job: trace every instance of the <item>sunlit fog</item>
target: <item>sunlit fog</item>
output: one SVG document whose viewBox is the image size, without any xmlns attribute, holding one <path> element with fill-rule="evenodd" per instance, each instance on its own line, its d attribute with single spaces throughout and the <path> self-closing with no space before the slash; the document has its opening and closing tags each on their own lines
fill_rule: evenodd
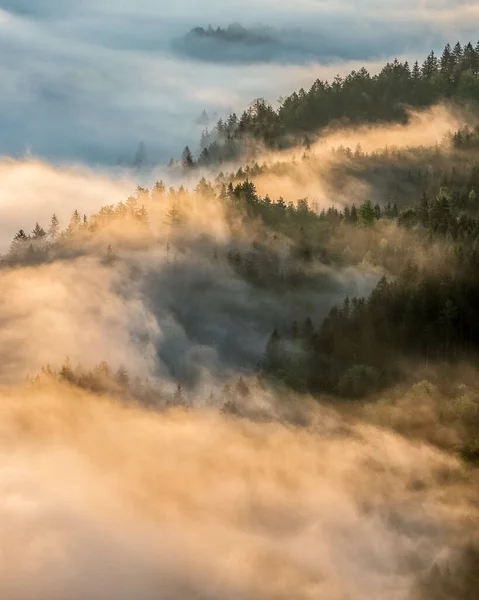
<svg viewBox="0 0 479 600">
<path fill-rule="evenodd" d="M 477 2 L 346 0 L 232 0 L 223 4 L 211 2 L 15 0 L 0 2 L 2 90 L 0 112 L 0 600 L 477 600 L 479 591 L 479 53 Z"/>
</svg>

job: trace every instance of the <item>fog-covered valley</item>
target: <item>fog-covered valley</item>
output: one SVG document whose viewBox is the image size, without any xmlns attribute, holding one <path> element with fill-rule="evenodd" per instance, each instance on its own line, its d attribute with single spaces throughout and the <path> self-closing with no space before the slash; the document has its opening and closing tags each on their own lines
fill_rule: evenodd
<svg viewBox="0 0 479 600">
<path fill-rule="evenodd" d="M 479 332 L 479 48 L 473 33 L 479 10 L 474 2 L 397 2 L 233 0 L 222 6 L 185 0 L 166 6 L 152 0 L 118 2 L 0 1 L 2 62 L 0 196 L 0 597 L 9 600 L 178 600 L 234 598 L 241 600 L 472 600 L 478 596 Z"/>
</svg>

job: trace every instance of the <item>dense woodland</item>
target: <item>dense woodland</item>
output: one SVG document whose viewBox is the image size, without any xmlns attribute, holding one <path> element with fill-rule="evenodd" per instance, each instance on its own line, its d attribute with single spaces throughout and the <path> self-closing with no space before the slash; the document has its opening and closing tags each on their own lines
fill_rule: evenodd
<svg viewBox="0 0 479 600">
<path fill-rule="evenodd" d="M 329 40 L 322 37 L 315 31 L 306 31 L 295 28 L 289 29 L 278 29 L 274 27 L 261 25 L 252 25 L 244 26 L 237 22 L 224 27 L 214 27 L 210 24 L 206 27 L 195 27 L 184 36 L 173 41 L 173 49 L 178 53 L 187 55 L 192 60 L 202 60 L 213 63 L 248 64 L 271 62 L 283 64 L 305 64 L 315 61 L 323 62 L 343 57 L 344 49 L 339 48 Z"/>
<path fill-rule="evenodd" d="M 301 89 L 281 99 L 279 108 L 275 110 L 268 102 L 262 99 L 257 100 L 239 116 L 232 114 L 225 120 L 220 119 L 212 129 L 204 131 L 201 141 L 201 150 L 197 160 L 186 160 L 187 166 L 205 165 L 239 158 L 254 151 L 258 143 L 268 148 L 285 148 L 301 142 L 305 147 L 325 128 L 336 125 L 383 122 L 406 122 L 410 108 L 424 108 L 442 101 L 476 103 L 479 97 L 479 41 L 475 46 L 471 43 L 447 45 L 439 57 L 432 51 L 423 62 L 408 63 L 397 60 L 387 64 L 377 75 L 371 75 L 364 67 L 344 77 L 337 76 L 332 82 L 316 80 L 308 90 Z M 186 155 L 192 159 L 191 152 L 187 148 Z"/>
<path fill-rule="evenodd" d="M 272 41 L 270 37 L 263 28 L 255 30 L 251 30 L 244 27 L 238 23 L 234 23 L 225 28 L 219 27 L 214 28 L 210 25 L 206 28 L 200 27 L 196 27 L 189 32 L 188 37 L 207 38 L 215 39 L 231 43 L 262 43 Z"/>
<path fill-rule="evenodd" d="M 5 265 L 36 264 L 63 256 L 65 249 L 94 236 L 115 222 L 128 222 L 136 228 L 145 244 L 162 246 L 166 256 L 173 252 L 174 238 L 158 239 L 152 234 L 150 213 L 161 205 L 160 218 L 167 220 L 171 229 L 179 234 L 191 199 L 197 196 L 204 202 L 220 202 L 225 208 L 233 232 L 239 215 L 244 223 L 255 224 L 262 233 L 246 248 L 241 244 L 210 248 L 209 261 L 225 264 L 252 285 L 281 294 L 291 288 L 312 288 L 327 285 L 327 279 L 314 269 L 319 264 L 335 268 L 365 265 L 384 273 L 369 298 L 346 298 L 341 306 L 334 309 L 323 323 L 312 323 L 306 314 L 304 321 L 279 326 L 272 334 L 263 357 L 259 358 L 260 369 L 297 389 L 354 396 L 366 393 L 398 376 L 398 357 L 424 361 L 452 361 L 473 354 L 479 345 L 479 288 L 475 274 L 479 266 L 479 170 L 473 169 L 448 174 L 437 180 L 435 192 L 424 192 L 407 205 L 372 203 L 369 199 L 361 203 L 319 210 L 310 206 L 307 199 L 287 203 L 281 198 L 259 197 L 253 182 L 247 178 L 238 183 L 236 173 L 226 186 L 224 174 L 214 184 L 202 179 L 192 194 L 183 188 L 167 190 L 161 181 L 151 191 L 141 188 L 124 203 L 103 207 L 97 214 L 87 217 L 74 210 L 69 224 L 62 231 L 55 215 L 46 229 L 37 224 L 30 234 L 21 229 L 15 236 L 4 260 Z M 117 248 L 109 245 L 103 249 L 105 264 L 114 262 Z"/>
<path fill-rule="evenodd" d="M 201 202 L 221 202 L 233 233 L 239 222 L 259 231 L 248 247 L 243 244 L 207 245 L 207 259 L 219 273 L 226 268 L 249 283 L 252 289 L 265 289 L 278 299 L 289 290 L 319 291 L 332 283 L 317 266 L 366 268 L 375 271 L 378 282 L 369 297 L 347 297 L 321 322 L 313 322 L 308 314 L 291 323 L 279 322 L 257 359 L 257 380 L 332 400 L 370 398 L 397 383 L 414 380 L 417 369 L 442 371 L 465 362 L 476 365 L 479 347 L 479 286 L 476 273 L 479 268 L 479 211 L 477 174 L 460 171 L 455 178 L 447 175 L 448 187 L 439 184 L 435 193 L 425 192 L 403 207 L 393 203 L 373 204 L 369 199 L 357 205 L 313 209 L 305 198 L 294 203 L 259 196 L 251 179 L 238 182 L 235 174 L 226 186 L 225 175 L 211 183 L 202 178 L 194 192 L 166 187 L 159 181 L 151 191 L 140 187 L 125 203 L 105 207 L 91 217 L 81 217 L 76 210 L 63 230 L 54 214 L 48 228 L 37 224 L 31 233 L 18 232 L 2 262 L 5 268 L 56 260 L 92 250 L 88 243 L 117 222 L 134 226 L 142 243 L 136 247 L 99 243 L 103 263 L 113 269 L 124 254 L 160 246 L 171 269 L 175 269 L 175 257 L 194 197 Z M 153 380 L 141 380 L 124 365 L 114 369 L 106 361 L 88 370 L 67 360 L 63 365 L 46 365 L 34 380 L 38 385 L 52 377 L 97 393 L 113 392 L 126 402 L 138 400 L 149 406 L 191 406 L 188 389 L 179 382 L 167 390 Z M 455 391 L 445 401 L 449 411 L 444 416 L 465 430 L 462 452 L 467 459 L 478 459 L 479 398 Z M 242 406 L 249 393 L 248 384 L 241 379 L 221 390 L 204 394 L 203 403 L 222 407 L 229 414 L 242 414 Z M 167 224 L 168 238 L 152 235 L 156 218 Z"/>
</svg>

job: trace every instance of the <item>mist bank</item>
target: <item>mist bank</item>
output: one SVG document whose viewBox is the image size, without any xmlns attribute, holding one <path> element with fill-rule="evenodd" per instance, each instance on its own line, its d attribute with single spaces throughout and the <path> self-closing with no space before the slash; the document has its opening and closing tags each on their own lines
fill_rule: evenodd
<svg viewBox="0 0 479 600">
<path fill-rule="evenodd" d="M 387 10 L 373 2 L 362 4 L 358 12 L 351 3 L 338 3 L 334 9 L 322 3 L 276 4 L 272 12 L 270 3 L 229 3 L 220 10 L 212 3 L 203 3 L 201 9 L 189 0 L 167 7 L 145 0 L 135 3 L 123 2 L 113 8 L 106 2 L 57 2 L 42 0 L 34 3 L 3 1 L 0 22 L 4 91 L 0 105 L 3 136 L 0 148 L 2 154 L 22 157 L 26 153 L 57 163 L 81 162 L 90 165 L 134 164 L 140 141 L 145 143 L 147 165 L 166 164 L 171 156 L 178 156 L 184 146 L 199 137 L 202 128 L 196 122 L 204 109 L 213 121 L 234 111 L 239 111 L 254 98 L 263 97 L 273 100 L 295 88 L 309 87 L 316 78 L 327 79 L 365 66 L 375 73 L 385 58 L 397 56 L 413 59 L 433 48 L 439 49 L 447 39 L 464 42 L 471 38 L 469 8 L 462 3 L 454 8 L 421 3 L 421 11 L 408 4 L 406 17 L 398 18 L 398 5 L 389 3 Z M 210 22 L 224 27 L 237 19 L 250 29 L 259 22 L 276 29 L 300 28 L 306 37 L 327 40 L 325 47 L 321 48 L 313 65 L 286 65 L 297 51 L 288 48 L 280 59 L 268 64 L 242 65 L 215 64 L 180 57 L 171 50 L 171 43 L 193 27 Z M 331 55 L 339 58 L 331 63 Z"/>
<path fill-rule="evenodd" d="M 0 340 L 4 362 L 1 376 L 4 381 L 15 381 L 38 372 L 42 366 L 61 367 L 67 355 L 73 366 L 90 367 L 107 360 L 115 371 L 124 366 L 134 376 L 166 380 L 169 386 L 204 387 L 234 374 L 255 372 L 272 327 L 298 317 L 304 310 L 318 323 L 343 295 L 368 293 L 378 274 L 367 266 L 306 265 L 296 254 L 296 241 L 279 237 L 230 202 L 222 202 L 205 180 L 192 192 L 166 188 L 158 182 L 150 191 L 140 188 L 132 195 L 119 196 L 123 185 L 92 174 L 82 176 L 79 171 L 57 169 L 36 163 L 5 165 L 11 203 L 23 193 L 26 173 L 31 175 L 38 187 L 30 186 L 31 212 L 58 207 L 64 197 L 73 202 L 83 199 L 104 204 L 99 211 L 88 215 L 75 210 L 66 220 L 55 215 L 36 225 L 31 233 L 20 228 L 4 253 L 0 275 L 9 298 L 3 305 L 4 327 Z M 70 186 L 82 191 L 79 196 L 69 194 Z M 237 265 L 237 256 L 243 257 L 242 267 Z M 43 198 L 49 199 L 45 207 L 40 203 Z M 17 217 L 24 219 L 23 207 Z"/>
<path fill-rule="evenodd" d="M 439 242 L 426 249 L 419 243 L 417 234 L 397 225 L 401 201 L 390 197 L 393 184 L 398 189 L 400 172 L 406 181 L 402 198 L 423 194 L 425 182 L 433 194 L 438 192 L 446 163 L 467 173 L 462 155 L 448 143 L 437 146 L 447 133 L 463 123 L 466 115 L 437 106 L 428 112 L 414 114 L 407 125 L 383 125 L 335 130 L 315 143 L 304 156 L 304 149 L 263 153 L 260 166 L 249 165 L 232 174 L 219 174 L 210 182 L 196 179 L 203 173 L 213 178 L 216 172 L 177 168 L 156 173 L 189 186 L 169 188 L 161 182 L 135 190 L 132 171 L 119 178 L 81 168 L 64 169 L 34 161 L 4 161 L 2 166 L 4 221 L 10 231 L 3 236 L 4 262 L 1 278 L 13 301 L 5 302 L 4 381 L 17 381 L 49 364 L 59 370 L 68 356 L 73 368 L 89 369 L 106 360 L 114 371 L 125 366 L 132 376 L 165 380 L 170 389 L 177 385 L 205 388 L 235 375 L 256 372 L 273 329 L 284 330 L 309 318 L 317 328 L 333 306 L 341 304 L 345 297 L 367 297 L 382 274 L 397 276 L 409 259 L 429 271 L 446 262 L 447 246 Z M 362 216 L 362 204 L 376 197 L 375 227 L 358 227 L 347 211 L 355 202 Z M 407 183 L 407 172 L 418 159 L 427 164 L 428 180 Z M 364 149 L 354 155 L 336 151 L 343 143 Z M 382 168 L 380 179 L 367 180 L 368 174 Z M 431 179 L 431 164 L 437 169 L 438 179 Z M 89 332 L 96 331 L 93 342 Z"/>
<path fill-rule="evenodd" d="M 196 160 L 190 159 L 190 165 L 206 166 L 235 160 L 245 161 L 260 150 L 284 150 L 301 144 L 308 150 L 314 140 L 328 134 L 330 130 L 335 128 L 342 132 L 345 128 L 390 123 L 404 125 L 417 114 L 442 104 L 448 105 L 451 110 L 467 112 L 477 121 L 478 108 L 477 95 L 479 88 L 479 44 L 468 43 L 463 46 L 458 42 L 453 47 L 448 43 L 443 49 L 440 58 L 432 50 L 422 62 L 395 59 L 386 63 L 378 73 L 371 73 L 364 67 L 352 71 L 345 77 L 336 74 L 333 81 L 316 79 L 308 90 L 301 88 L 286 97 L 281 97 L 277 107 L 264 99 L 259 97 L 238 115 L 233 111 L 226 120 L 220 118 L 212 128 L 205 118 L 206 129 L 201 133 L 200 152 Z M 188 146 L 184 153 L 191 153 Z"/>
<path fill-rule="evenodd" d="M 312 28 L 280 29 L 264 25 L 256 25 L 245 27 L 239 23 L 233 23 L 225 27 L 195 27 L 182 37 L 173 40 L 172 49 L 179 54 L 194 60 L 233 65 L 263 63 L 297 64 L 301 65 L 313 63 L 328 65 L 345 61 L 354 61 L 363 60 L 368 62 L 383 58 L 385 42 L 371 32 L 362 39 L 356 39 L 354 45 L 344 39 L 339 38 L 333 27 L 325 28 L 320 26 L 314 30 Z M 412 39 L 402 39 L 400 44 L 404 44 L 400 50 L 400 54 L 404 54 L 404 48 L 412 43 Z M 394 51 L 394 44 L 388 46 L 388 52 Z"/>
<path fill-rule="evenodd" d="M 439 107 L 413 115 L 407 124 L 338 128 L 304 146 L 277 153 L 256 143 L 261 162 L 223 170 L 195 166 L 189 156 L 170 170 L 146 173 L 136 190 L 131 170 L 117 176 L 80 167 L 61 168 L 30 159 L 1 163 L 4 212 L 14 230 L 2 239 L 5 249 L 0 262 L 0 409 L 0 595 L 12 600 L 225 598 L 359 600 L 435 600 L 477 597 L 479 410 L 478 382 L 479 230 L 477 130 L 464 130 L 465 114 Z"/>
<path fill-rule="evenodd" d="M 424 110 L 411 110 L 406 124 L 335 125 L 309 137 L 308 148 L 302 144 L 285 150 L 272 150 L 259 141 L 250 140 L 250 157 L 246 156 L 244 162 L 237 160 L 220 164 L 200 165 L 192 170 L 176 162 L 171 168 L 147 166 L 142 167 L 91 168 L 75 163 L 60 165 L 39 160 L 31 156 L 18 159 L 4 157 L 0 162 L 0 172 L 3 183 L 0 189 L 0 252 L 6 252 L 15 232 L 22 228 L 30 232 L 38 221 L 46 228 L 51 215 L 55 213 L 63 225 L 67 224 L 75 208 L 82 216 L 91 214 L 105 205 L 115 204 L 125 200 L 138 185 L 152 189 L 156 181 L 163 181 L 166 187 L 194 189 L 202 176 L 216 184 L 232 181 L 242 182 L 246 178 L 254 182 L 260 194 L 275 199 L 282 197 L 288 202 L 306 198 L 320 209 L 352 202 L 359 203 L 372 196 L 382 204 L 392 199 L 391 191 L 385 190 L 380 180 L 367 184 L 353 159 L 369 156 L 372 162 L 366 170 L 375 171 L 381 161 L 389 174 L 391 185 L 396 185 L 394 166 L 399 160 L 393 155 L 399 151 L 411 165 L 415 162 L 430 162 L 440 150 L 445 160 L 459 161 L 459 155 L 451 151 L 451 136 L 466 124 L 472 127 L 478 122 L 475 113 L 453 105 L 440 104 Z"/>
<path fill-rule="evenodd" d="M 57 383 L 41 388 L 2 390 L 0 505 L 1 544 L 4 554 L 0 591 L 13 600 L 64 598 L 179 598 L 198 596 L 214 599 L 229 596 L 275 599 L 294 597 L 307 599 L 320 595 L 328 600 L 348 598 L 412 600 L 435 598 L 436 583 L 469 593 L 473 567 L 475 530 L 470 525 L 477 522 L 477 489 L 470 473 L 454 458 L 423 443 L 416 442 L 325 407 L 303 405 L 310 421 L 307 427 L 291 427 L 280 422 L 260 423 L 223 417 L 212 411 L 189 412 L 174 410 L 161 414 L 121 405 L 115 398 L 99 398 Z M 268 396 L 255 391 L 257 403 L 270 404 Z"/>
</svg>

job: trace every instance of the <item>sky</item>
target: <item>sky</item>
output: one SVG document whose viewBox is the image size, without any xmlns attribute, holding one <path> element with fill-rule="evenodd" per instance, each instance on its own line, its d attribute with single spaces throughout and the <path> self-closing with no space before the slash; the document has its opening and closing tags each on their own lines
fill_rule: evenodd
<svg viewBox="0 0 479 600">
<path fill-rule="evenodd" d="M 387 59 L 396 56 L 421 58 L 432 48 L 440 49 L 446 40 L 474 41 L 473 25 L 478 14 L 478 3 L 462 1 L 380 2 L 376 0 L 326 2 L 321 0 L 232 0 L 223 3 L 182 0 L 172 3 L 149 0 L 83 0 L 4 0 L 0 5 L 0 44 L 2 92 L 0 99 L 0 155 L 18 158 L 28 154 L 54 163 L 109 167 L 132 160 L 140 142 L 144 142 L 148 160 L 156 164 L 165 164 L 171 156 L 177 157 L 187 143 L 195 148 L 202 127 L 196 121 L 204 109 L 213 118 L 242 110 L 255 98 L 264 97 L 273 102 L 301 86 L 308 87 L 317 78 L 330 78 L 365 64 L 374 72 Z M 311 40 L 316 60 L 305 62 L 300 55 L 287 62 L 280 56 L 278 62 L 234 64 L 200 61 L 182 56 L 175 51 L 173 43 L 195 26 L 225 26 L 236 21 L 246 26 L 265 25 L 279 29 L 296 29 Z"/>
</svg>

